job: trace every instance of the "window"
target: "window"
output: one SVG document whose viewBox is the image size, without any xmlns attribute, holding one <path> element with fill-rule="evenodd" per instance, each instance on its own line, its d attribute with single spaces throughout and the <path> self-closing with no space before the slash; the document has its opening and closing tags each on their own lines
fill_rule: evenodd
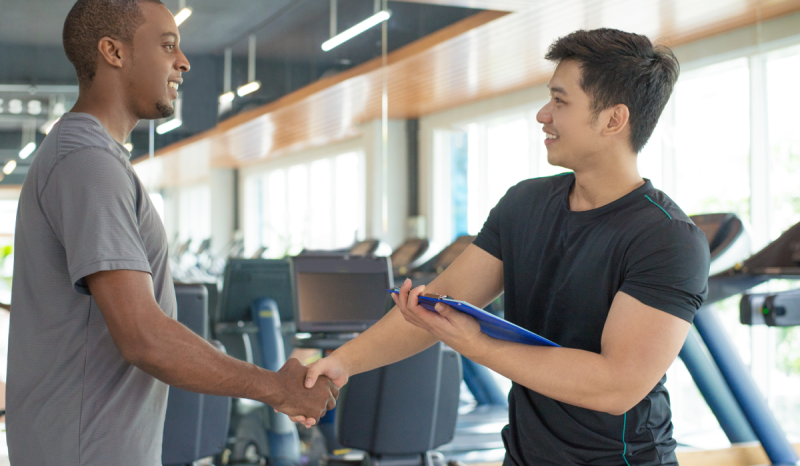
<svg viewBox="0 0 800 466">
<path fill-rule="evenodd" d="M 205 184 L 192 186 L 183 187 L 178 190 L 178 234 L 180 241 L 192 240 L 192 247 L 198 246 L 200 242 L 211 237 L 211 217 L 210 212 L 211 198 L 210 187 Z M 154 203 L 157 210 L 159 205 L 155 198 Z"/>
<path fill-rule="evenodd" d="M 749 68 L 747 57 L 686 72 L 680 79 L 674 92 L 674 139 L 677 174 L 673 198 L 688 215 L 718 212 L 733 212 L 749 222 L 750 176 L 749 156 L 750 152 Z"/>
<path fill-rule="evenodd" d="M 268 248 L 264 256 L 277 258 L 298 253 L 304 249 L 328 249 L 345 248 L 364 236 L 366 207 L 365 200 L 365 172 L 363 155 L 353 152 L 308 162 L 281 167 L 247 177 L 245 181 L 245 237 L 246 253 L 249 254 L 263 246 Z"/>
<path fill-rule="evenodd" d="M 506 115 L 458 125 L 464 130 L 438 130 L 434 132 L 434 173 L 450 173 L 450 177 L 436 177 L 434 196 L 433 242 L 437 244 L 447 244 L 457 237 L 465 234 L 476 235 L 482 227 L 490 211 L 510 188 L 521 181 L 538 176 L 547 176 L 563 172 L 563 168 L 549 165 L 543 144 L 544 136 L 541 125 L 536 120 L 536 114 L 546 102 L 538 102 L 521 111 L 517 110 Z"/>
</svg>

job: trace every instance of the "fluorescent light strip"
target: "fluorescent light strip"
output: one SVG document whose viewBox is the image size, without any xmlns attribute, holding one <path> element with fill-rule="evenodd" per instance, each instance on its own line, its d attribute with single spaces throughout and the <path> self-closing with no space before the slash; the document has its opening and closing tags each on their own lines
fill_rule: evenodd
<svg viewBox="0 0 800 466">
<path fill-rule="evenodd" d="M 176 24 L 176 25 L 180 26 L 192 13 L 192 10 L 189 8 L 184 8 L 178 12 L 174 17 Z"/>
<path fill-rule="evenodd" d="M 3 169 L 3 173 L 6 175 L 10 175 L 15 169 L 18 163 L 14 160 L 10 160 L 5 166 Z"/>
<path fill-rule="evenodd" d="M 232 102 L 234 100 L 235 96 L 234 92 L 230 91 L 219 96 L 219 103 L 223 104 L 226 103 Z"/>
<path fill-rule="evenodd" d="M 391 15 L 391 12 L 387 10 L 382 10 L 369 18 L 335 36 L 322 44 L 322 51 L 328 51 L 376 25 L 389 19 Z"/>
<path fill-rule="evenodd" d="M 36 144 L 34 142 L 30 142 L 19 152 L 19 156 L 21 159 L 25 159 L 29 156 L 34 152 L 36 148 Z"/>
<path fill-rule="evenodd" d="M 254 92 L 260 88 L 260 81 L 253 81 L 238 88 L 237 93 L 240 97 L 242 97 L 253 92 Z"/>
<path fill-rule="evenodd" d="M 182 125 L 182 121 L 178 119 L 173 119 L 162 124 L 157 127 L 156 131 L 159 135 L 164 134 L 181 126 Z"/>
</svg>

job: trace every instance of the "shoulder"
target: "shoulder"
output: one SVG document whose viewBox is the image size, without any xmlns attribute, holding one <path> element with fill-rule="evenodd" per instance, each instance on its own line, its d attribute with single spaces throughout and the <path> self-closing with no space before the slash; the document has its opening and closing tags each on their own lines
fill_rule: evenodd
<svg viewBox="0 0 800 466">
<path fill-rule="evenodd" d="M 655 253 L 660 250 L 670 249 L 677 253 L 684 252 L 699 259 L 702 263 L 704 258 L 708 262 L 709 250 L 708 241 L 705 235 L 668 195 L 657 189 L 651 189 L 646 192 L 638 202 L 634 211 L 635 237 L 632 242 L 632 246 L 637 250 L 645 254 Z"/>
<path fill-rule="evenodd" d="M 99 121 L 91 115 L 74 113 L 66 113 L 53 128 L 56 133 L 59 158 L 87 148 L 96 148 L 102 151 L 106 151 L 116 157 L 121 157 L 117 143 L 111 137 Z"/>
<path fill-rule="evenodd" d="M 95 183 L 107 181 L 112 182 L 133 182 L 131 165 L 120 151 L 119 145 L 108 134 L 99 121 L 89 115 L 77 114 L 66 114 L 54 127 L 48 138 L 53 137 L 49 145 L 48 161 L 41 160 L 47 167 L 41 187 L 44 191 L 54 175 L 74 179 L 81 179 Z"/>
</svg>

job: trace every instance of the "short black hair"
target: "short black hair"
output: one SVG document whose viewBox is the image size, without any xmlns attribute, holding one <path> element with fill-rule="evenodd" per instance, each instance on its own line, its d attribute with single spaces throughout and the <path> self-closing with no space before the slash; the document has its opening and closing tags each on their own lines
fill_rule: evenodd
<svg viewBox="0 0 800 466">
<path fill-rule="evenodd" d="M 601 111 L 618 104 L 625 104 L 630 111 L 631 145 L 635 152 L 639 153 L 652 135 L 659 118 L 669 99 L 680 72 L 678 60 L 667 46 L 654 46 L 646 36 L 605 28 L 592 30 L 579 30 L 557 40 L 551 45 L 545 58 L 552 61 L 574 60 L 580 65 L 582 74 L 581 87 L 591 100 L 592 109 L 596 119 Z"/>
<path fill-rule="evenodd" d="M 139 3 L 144 2 L 162 4 L 161 0 L 78 0 L 73 6 L 66 18 L 62 36 L 66 56 L 75 68 L 78 76 L 79 84 L 90 84 L 97 70 L 97 47 L 100 40 L 104 37 L 108 37 L 132 44 L 135 32 L 144 22 L 144 16 L 139 7 Z"/>
</svg>

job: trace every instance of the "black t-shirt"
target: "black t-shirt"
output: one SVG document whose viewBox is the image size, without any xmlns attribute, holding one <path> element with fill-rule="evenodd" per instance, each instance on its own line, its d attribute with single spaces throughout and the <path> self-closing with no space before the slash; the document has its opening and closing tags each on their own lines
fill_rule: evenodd
<svg viewBox="0 0 800 466">
<path fill-rule="evenodd" d="M 650 181 L 616 201 L 597 209 L 575 212 L 569 210 L 569 193 L 575 181 L 574 173 L 527 180 L 511 188 L 492 211 L 474 244 L 503 261 L 505 288 L 505 316 L 507 320 L 547 338 L 562 346 L 600 353 L 602 334 L 611 304 L 617 292 L 622 291 L 643 303 L 690 322 L 706 296 L 709 265 L 709 249 L 706 237 L 668 196 L 653 187 Z M 617 416 L 574 406 L 551 399 L 514 383 L 510 395 L 509 425 L 502 431 L 507 450 L 505 465 L 659 465 L 676 464 L 669 397 L 664 385 L 665 376 L 642 401 L 624 415 Z"/>
</svg>

